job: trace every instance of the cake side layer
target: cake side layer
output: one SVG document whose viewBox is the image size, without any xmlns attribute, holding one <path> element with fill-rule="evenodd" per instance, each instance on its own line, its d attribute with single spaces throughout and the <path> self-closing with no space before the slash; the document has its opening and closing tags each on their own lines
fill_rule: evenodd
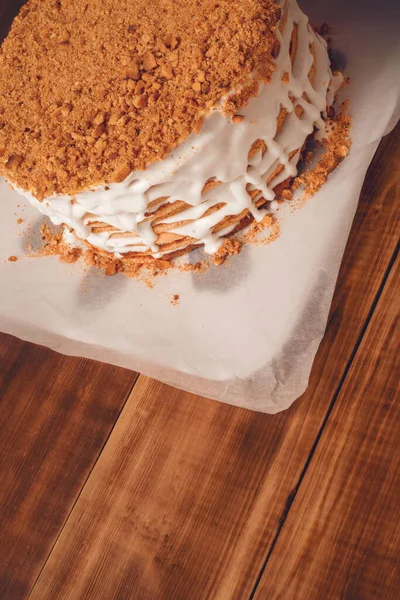
<svg viewBox="0 0 400 600">
<path fill-rule="evenodd" d="M 41 199 L 55 193 L 70 194 L 111 181 L 122 181 L 131 170 L 141 170 L 166 155 L 192 132 L 198 129 L 203 115 L 233 88 L 243 84 L 258 65 L 264 64 L 263 79 L 270 77 L 271 53 L 276 41 L 275 32 L 280 13 L 276 0 L 242 0 L 238 2 L 207 0 L 92 0 L 88 3 L 77 0 L 30 0 L 22 9 L 0 51 L 0 173 L 13 183 Z"/>
<path fill-rule="evenodd" d="M 80 194 L 75 197 L 53 197 L 40 202 L 27 195 L 41 212 L 49 216 L 55 224 L 66 224 L 77 236 L 96 248 L 120 257 L 140 253 L 159 257 L 203 243 L 207 253 L 215 253 L 225 237 L 249 217 L 261 221 L 268 212 L 274 210 L 277 188 L 297 174 L 297 165 L 305 140 L 317 128 L 322 138 L 325 127 L 324 116 L 343 77 L 332 76 L 325 42 L 314 32 L 294 0 L 282 0 L 282 17 L 277 35 L 281 44 L 271 82 L 259 85 L 259 93 L 234 118 L 226 117 L 217 108 L 204 122 L 199 135 L 192 135 L 164 160 L 153 164 L 145 171 L 131 173 L 125 181 Z M 233 92 L 224 104 L 231 104 L 235 96 Z"/>
</svg>

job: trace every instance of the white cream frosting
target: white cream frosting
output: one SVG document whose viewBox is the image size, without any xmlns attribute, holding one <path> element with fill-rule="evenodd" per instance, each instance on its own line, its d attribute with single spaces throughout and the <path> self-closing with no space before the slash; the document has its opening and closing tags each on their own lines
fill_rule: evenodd
<svg viewBox="0 0 400 600">
<path fill-rule="evenodd" d="M 281 0 L 282 13 L 287 9 L 287 17 L 282 32 L 277 32 L 280 48 L 271 82 L 260 84 L 258 96 L 250 100 L 247 107 L 239 110 L 245 119 L 238 124 L 223 115 L 220 108 L 215 108 L 205 119 L 199 134 L 192 134 L 163 160 L 150 165 L 145 171 L 133 172 L 123 181 L 78 194 L 74 199 L 68 196 L 53 196 L 40 202 L 27 192 L 20 192 L 56 225 L 65 224 L 75 232 L 78 237 L 101 249 L 120 257 L 129 252 L 149 251 L 158 258 L 164 253 L 157 245 L 157 237 L 146 214 L 159 208 L 161 202 L 149 209 L 149 203 L 163 197 L 168 197 L 168 201 L 183 200 L 190 206 L 178 214 L 160 220 L 169 225 L 172 233 L 190 237 L 203 244 L 206 252 L 215 253 L 225 237 L 236 225 L 231 225 L 215 233 L 211 231 L 225 216 L 241 214 L 246 208 L 258 222 L 276 206 L 273 188 L 290 176 L 296 176 L 300 150 L 309 134 L 316 128 L 323 132 L 325 111 L 333 102 L 335 92 L 343 80 L 340 74 L 333 78 L 325 41 L 308 25 L 308 19 L 298 6 L 296 0 Z M 258 209 L 245 189 L 250 183 L 250 189 L 260 190 L 258 198 L 262 196 L 268 201 L 267 208 Z M 290 55 L 291 32 L 296 23 L 298 27 L 298 48 L 293 66 Z M 125 236 L 116 238 L 115 231 L 92 232 L 90 224 L 96 221 L 110 225 Z M 248 155 L 252 145 L 258 139 L 264 140 L 267 148 L 263 155 L 260 150 L 250 161 Z M 277 118 L 283 106 L 288 114 L 281 129 L 277 133 Z M 205 183 L 212 177 L 222 183 L 207 192 L 202 193 Z M 266 181 L 279 165 L 284 166 L 281 171 L 267 186 Z M 316 72 L 312 85 L 309 76 L 315 52 Z M 211 215 L 203 216 L 206 211 L 217 203 L 225 203 Z M 299 117 L 294 111 L 298 104 L 304 109 Z M 282 80 L 284 73 L 290 74 L 287 82 Z"/>
</svg>

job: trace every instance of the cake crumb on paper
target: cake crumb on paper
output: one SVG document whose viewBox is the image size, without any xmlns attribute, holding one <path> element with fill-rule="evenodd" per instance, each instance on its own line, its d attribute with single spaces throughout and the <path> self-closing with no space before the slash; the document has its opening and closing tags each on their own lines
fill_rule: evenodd
<svg viewBox="0 0 400 600">
<path fill-rule="evenodd" d="M 171 305 L 177 306 L 178 305 L 179 305 L 180 298 L 179 294 L 174 294 L 171 299 L 170 301 Z"/>
<path fill-rule="evenodd" d="M 273 231 L 275 234 L 272 239 L 277 239 L 279 233 L 279 225 L 275 217 L 270 214 L 266 214 L 260 222 L 256 222 L 254 221 L 244 233 L 243 238 L 244 242 L 257 245 L 270 243 Z M 261 236 L 268 228 L 271 232 L 270 235 L 262 237 Z"/>
<path fill-rule="evenodd" d="M 61 262 L 70 264 L 78 261 L 82 254 L 82 248 L 70 246 L 63 238 L 63 230 L 60 228 L 53 231 L 49 224 L 45 223 L 40 227 L 40 233 L 43 244 L 39 251 L 27 254 L 31 257 L 58 256 Z M 28 243 L 28 252 L 33 248 Z"/>
<path fill-rule="evenodd" d="M 184 272 L 190 272 L 198 275 L 205 272 L 209 267 L 210 263 L 205 260 L 203 260 L 193 264 L 191 263 L 186 263 L 177 265 L 178 270 Z"/>
<path fill-rule="evenodd" d="M 229 238 L 225 239 L 220 248 L 212 257 L 212 261 L 216 266 L 220 265 L 225 262 L 228 257 L 233 256 L 239 254 L 242 248 L 242 243 L 239 239 Z"/>
</svg>

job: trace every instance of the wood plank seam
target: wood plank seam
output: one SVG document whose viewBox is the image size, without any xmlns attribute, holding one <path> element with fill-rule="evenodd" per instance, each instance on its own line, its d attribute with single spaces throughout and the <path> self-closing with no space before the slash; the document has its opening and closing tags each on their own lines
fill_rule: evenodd
<svg viewBox="0 0 400 600">
<path fill-rule="evenodd" d="M 400 428 L 400 406 L 398 402 L 400 387 L 398 371 L 400 308 L 398 293 L 400 278 L 400 261 L 398 256 L 382 294 L 379 303 L 324 433 L 256 594 L 256 598 L 333 599 L 365 599 L 398 600 L 400 585 L 400 530 L 396 526 L 400 521 L 400 475 L 398 455 L 398 443 Z"/>
<path fill-rule="evenodd" d="M 197 597 L 248 598 L 275 534 L 291 490 L 295 490 L 299 477 L 377 294 L 398 241 L 396 211 L 382 212 L 392 205 L 394 209 L 400 189 L 393 175 L 395 164 L 389 149 L 397 149 L 394 138 L 389 136 L 390 142 L 384 142 L 380 160 L 372 171 L 374 185 L 366 187 L 360 218 L 355 223 L 356 237 L 347 249 L 346 268 L 339 279 L 341 286 L 333 304 L 326 341 L 331 342 L 336 355 L 334 371 L 327 369 L 331 355 L 330 343 L 323 346 L 309 391 L 289 412 L 272 417 L 251 413 L 192 396 L 143 377 L 139 378 L 133 391 L 134 401 L 127 403 L 109 440 L 30 598 L 44 599 L 88 597 L 131 598 L 134 589 L 138 597 L 192 598 Z M 266 571 L 272 563 L 315 462 L 314 456 Z M 347 343 L 346 336 L 336 336 L 345 316 L 353 334 Z M 350 293 L 356 305 L 356 312 L 347 301 Z M 224 550 L 230 542 L 235 548 L 234 552 Z M 327 436 L 324 431 L 316 455 Z M 325 372 L 328 383 L 321 385 Z M 285 477 L 289 468 L 294 476 Z M 333 413 L 326 424 L 332 423 Z M 149 597 L 149 589 L 156 591 Z"/>
<path fill-rule="evenodd" d="M 333 396 L 324 419 L 297 482 L 295 486 L 288 496 L 287 500 L 280 518 L 277 531 L 258 576 L 250 596 L 248 600 L 254 600 L 255 595 L 259 586 L 261 580 L 275 547 L 291 508 L 320 441 L 334 406 L 357 354 L 362 341 L 365 335 L 380 298 L 399 253 L 400 247 L 400 241 L 392 256 L 381 283 L 376 295 L 371 305 L 371 308 L 357 340 L 352 353 Z"/>
<path fill-rule="evenodd" d="M 71 515 L 93 471 L 109 440 L 130 396 L 139 378 L 139 373 L 137 373 L 133 384 L 127 393 L 118 415 L 109 431 L 95 460 L 84 481 L 82 486 L 77 495 L 58 533 L 54 539 L 53 543 L 35 579 L 27 596 L 27 600 L 29 599 L 52 553 L 54 548 L 58 541 Z"/>
</svg>

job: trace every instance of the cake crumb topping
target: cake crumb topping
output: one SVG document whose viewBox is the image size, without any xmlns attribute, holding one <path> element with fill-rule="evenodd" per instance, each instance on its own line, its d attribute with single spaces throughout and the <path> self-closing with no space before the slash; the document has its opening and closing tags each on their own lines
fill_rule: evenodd
<svg viewBox="0 0 400 600">
<path fill-rule="evenodd" d="M 15 185 L 32 193 L 40 200 L 55 193 L 73 195 L 83 190 L 107 183 L 122 181 L 132 170 L 142 170 L 155 161 L 163 158 L 186 137 L 200 128 L 202 116 L 232 90 L 244 85 L 256 68 L 265 82 L 274 67 L 272 55 L 276 42 L 275 32 L 280 15 L 279 3 L 274 0 L 154 0 L 150 3 L 146 0 L 90 0 L 30 0 L 21 10 L 0 50 L 0 173 Z M 254 82 L 230 98 L 225 113 L 233 116 L 258 90 Z"/>
</svg>

